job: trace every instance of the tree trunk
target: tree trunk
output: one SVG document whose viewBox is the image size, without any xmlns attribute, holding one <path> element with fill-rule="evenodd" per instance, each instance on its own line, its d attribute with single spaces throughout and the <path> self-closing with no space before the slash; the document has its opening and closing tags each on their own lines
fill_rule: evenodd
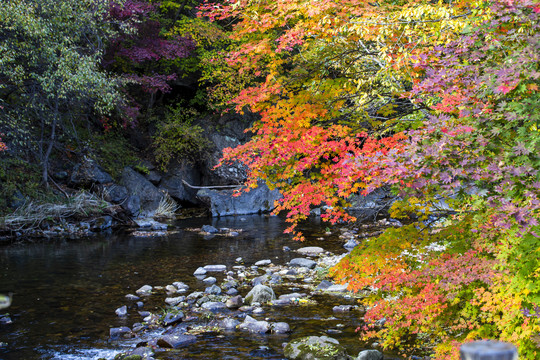
<svg viewBox="0 0 540 360">
<path fill-rule="evenodd" d="M 50 140 L 45 154 L 42 161 L 42 179 L 43 183 L 48 190 L 49 188 L 48 174 L 48 170 L 49 158 L 51 153 L 55 142 L 56 132 L 56 128 L 58 120 L 59 114 L 58 110 L 59 106 L 59 100 L 55 99 L 54 113 L 53 118 Z"/>
</svg>

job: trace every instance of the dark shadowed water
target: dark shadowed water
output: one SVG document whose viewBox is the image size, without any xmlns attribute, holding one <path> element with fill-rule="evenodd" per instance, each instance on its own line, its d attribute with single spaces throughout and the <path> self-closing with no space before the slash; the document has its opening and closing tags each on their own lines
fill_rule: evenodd
<svg viewBox="0 0 540 360">
<path fill-rule="evenodd" d="M 8 312 L 14 323 L 0 326 L 0 341 L 8 344 L 0 350 L 0 359 L 112 359 L 116 353 L 135 344 L 128 341 L 112 342 L 108 341 L 109 327 L 130 326 L 142 319 L 132 308 L 128 317 L 123 319 L 116 316 L 114 310 L 127 303 L 124 296 L 145 284 L 165 286 L 175 281 L 184 281 L 194 290 L 206 287 L 192 275 L 197 267 L 209 264 L 224 264 L 231 268 L 237 257 L 242 257 L 248 266 L 261 259 L 272 259 L 275 264 L 283 264 L 298 254 L 282 250 L 285 245 L 294 249 L 304 246 L 314 245 L 339 253 L 343 252 L 342 242 L 331 236 L 322 241 L 317 239 L 325 230 L 317 223 L 306 224 L 304 231 L 309 235 L 307 243 L 297 243 L 281 233 L 286 226 L 282 218 L 262 216 L 246 216 L 217 219 L 200 218 L 173 222 L 173 233 L 160 237 L 136 237 L 125 234 L 110 234 L 79 240 L 58 240 L 0 247 L 0 293 L 14 292 L 13 305 L 2 312 Z M 325 335 L 328 329 L 341 330 L 341 334 L 332 334 L 355 355 L 362 347 L 353 330 L 360 324 L 359 313 L 338 315 L 332 313 L 332 306 L 339 304 L 354 304 L 354 300 L 326 296 L 317 298 L 318 305 L 285 307 L 270 311 L 264 315 L 274 321 L 287 321 L 293 330 L 291 335 L 253 335 L 237 331 L 229 333 L 212 333 L 199 336 L 198 342 L 183 350 L 158 354 L 160 359 L 282 359 L 282 343 L 301 336 L 312 335 Z M 198 234 L 184 229 L 205 225 L 244 229 L 238 237 L 215 237 L 208 240 Z M 164 296 L 145 302 L 145 310 L 160 312 Z"/>
</svg>

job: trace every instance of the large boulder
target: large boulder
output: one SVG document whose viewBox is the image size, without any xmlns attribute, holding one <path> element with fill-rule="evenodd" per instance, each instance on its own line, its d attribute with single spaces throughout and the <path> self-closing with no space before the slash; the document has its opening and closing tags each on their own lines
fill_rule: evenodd
<svg viewBox="0 0 540 360">
<path fill-rule="evenodd" d="M 282 197 L 278 190 L 271 190 L 264 184 L 260 184 L 258 187 L 248 192 L 242 192 L 240 196 L 233 196 L 235 190 L 224 190 L 202 189 L 198 191 L 197 198 L 210 207 L 211 212 L 214 217 L 234 215 L 242 215 L 268 212 L 274 209 L 274 202 Z"/>
<path fill-rule="evenodd" d="M 141 211 L 152 212 L 156 210 L 161 200 L 165 195 L 161 192 L 141 174 L 129 167 L 125 167 L 122 173 L 121 184 L 126 187 L 130 195 L 139 197 Z"/>
<path fill-rule="evenodd" d="M 198 203 L 196 196 L 197 190 L 185 185 L 184 181 L 191 185 L 199 185 L 201 180 L 199 172 L 193 165 L 186 163 L 182 163 L 178 164 L 175 164 L 169 167 L 166 174 L 162 177 L 159 188 L 167 193 L 175 200 L 182 202 L 186 202 L 194 204 Z"/>
<path fill-rule="evenodd" d="M 124 202 L 128 198 L 129 194 L 127 188 L 123 186 L 115 184 L 103 186 L 102 191 L 103 196 L 106 201 L 116 204 L 120 204 Z"/>
<path fill-rule="evenodd" d="M 72 172 L 70 179 L 71 184 L 77 187 L 88 187 L 95 184 L 103 184 L 110 183 L 113 181 L 111 176 L 100 167 L 94 160 L 86 158 L 75 166 Z"/>
<path fill-rule="evenodd" d="M 310 336 L 291 341 L 286 346 L 284 350 L 284 354 L 287 359 L 298 360 L 348 360 L 350 359 L 345 350 L 336 339 L 331 338 L 324 336 L 319 337 L 317 336 Z"/>
<path fill-rule="evenodd" d="M 251 304 L 255 302 L 262 303 L 270 302 L 276 298 L 274 291 L 270 287 L 263 285 L 259 284 L 252 288 L 252 290 L 245 296 L 244 303 Z"/>
</svg>

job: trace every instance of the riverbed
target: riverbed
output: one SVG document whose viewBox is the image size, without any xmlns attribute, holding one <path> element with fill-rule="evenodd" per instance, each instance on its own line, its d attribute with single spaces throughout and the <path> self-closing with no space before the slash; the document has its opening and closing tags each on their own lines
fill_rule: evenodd
<svg viewBox="0 0 540 360">
<path fill-rule="evenodd" d="M 346 252 L 338 233 L 326 234 L 326 228 L 315 220 L 305 224 L 301 230 L 307 235 L 304 243 L 293 242 L 289 236 L 282 233 L 287 224 L 280 217 L 257 215 L 216 219 L 198 218 L 171 222 L 168 234 L 163 236 L 135 236 L 127 232 L 110 233 L 77 240 L 59 239 L 11 245 L 0 248 L 0 293 L 14 292 L 12 306 L 4 311 L 9 313 L 12 323 L 0 325 L 0 342 L 8 343 L 0 350 L 0 358 L 5 360 L 18 359 L 111 359 L 118 353 L 136 345 L 132 340 L 110 341 L 109 328 L 127 326 L 142 320 L 136 310 L 130 309 L 127 317 L 118 317 L 114 310 L 128 303 L 124 295 L 135 292 L 141 285 L 163 286 L 178 281 L 186 282 L 193 290 L 204 290 L 205 285 L 192 275 L 196 268 L 210 264 L 225 264 L 230 270 L 240 256 L 247 267 L 259 260 L 269 259 L 278 266 L 299 255 L 292 251 L 283 251 L 285 246 L 295 249 L 306 246 L 318 246 L 337 254 Z M 358 304 L 357 300 L 347 296 L 316 295 L 316 306 L 270 308 L 263 316 L 274 321 L 284 321 L 290 325 L 292 333 L 284 335 L 251 334 L 239 331 L 208 333 L 198 336 L 197 342 L 182 350 L 160 358 L 169 359 L 283 359 L 282 344 L 296 338 L 311 335 L 327 335 L 338 339 L 352 356 L 368 346 L 359 342 L 355 330 L 361 323 L 360 312 L 333 313 L 332 306 L 346 304 Z M 207 236 L 186 229 L 199 228 L 206 223 L 219 228 L 239 229 L 239 236 Z M 153 297 L 145 301 L 144 310 L 159 312 L 164 306 L 162 297 Z M 391 354 L 386 354 L 388 359 L 399 359 Z"/>
</svg>

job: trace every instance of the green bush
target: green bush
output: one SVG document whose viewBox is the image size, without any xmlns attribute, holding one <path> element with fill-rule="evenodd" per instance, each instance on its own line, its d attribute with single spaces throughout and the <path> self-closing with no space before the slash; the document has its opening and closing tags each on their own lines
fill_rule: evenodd
<svg viewBox="0 0 540 360">
<path fill-rule="evenodd" d="M 154 137 L 155 157 L 161 168 L 164 171 L 174 156 L 193 163 L 208 156 L 208 150 L 210 146 L 210 141 L 203 136 L 204 131 L 200 126 L 192 124 L 193 119 L 199 115 L 197 111 L 191 108 L 186 108 L 179 105 L 168 109 L 163 122 L 159 123 L 157 132 Z"/>
</svg>

